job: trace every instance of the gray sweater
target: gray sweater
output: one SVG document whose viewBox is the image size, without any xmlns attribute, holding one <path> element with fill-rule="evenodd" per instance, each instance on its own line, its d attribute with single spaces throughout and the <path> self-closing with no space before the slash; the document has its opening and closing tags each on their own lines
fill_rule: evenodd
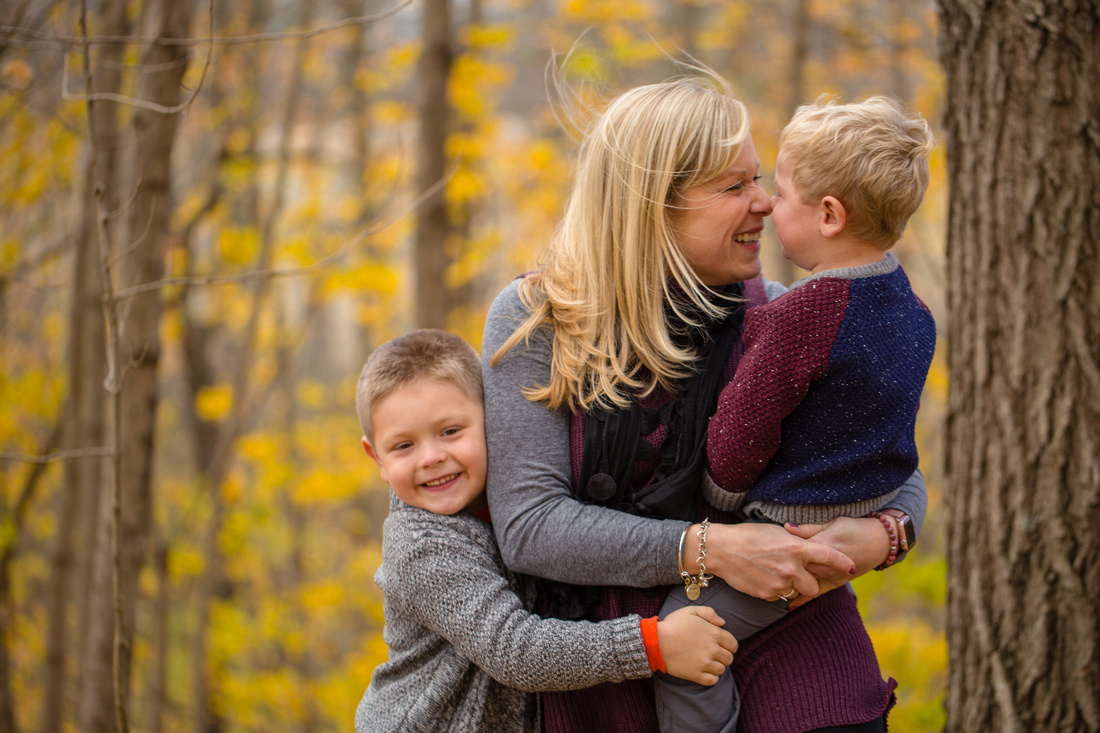
<svg viewBox="0 0 1100 733">
<path fill-rule="evenodd" d="M 391 512 L 384 524 L 382 564 L 374 578 L 384 593 L 384 640 L 389 648 L 389 660 L 376 668 L 355 715 L 355 732 L 473 731 L 539 731 L 539 717 L 535 691 L 577 689 L 606 682 L 650 676 L 638 615 L 597 623 L 543 619 L 524 610 L 533 599 L 533 589 L 504 567 L 490 525 L 465 512 L 445 517 L 405 505 L 391 494 Z"/>
<path fill-rule="evenodd" d="M 571 491 L 570 414 L 566 408 L 552 411 L 523 397 L 523 387 L 549 383 L 551 343 L 548 329 L 539 330 L 526 345 L 520 343 L 491 368 L 488 361 L 528 314 L 517 293 L 518 280 L 512 281 L 496 298 L 486 318 L 482 351 L 486 412 L 486 436 L 489 453 L 488 498 L 494 525 L 506 565 L 514 571 L 571 583 L 593 585 L 647 587 L 680 583 L 677 558 L 679 537 L 688 522 L 636 516 L 602 506 L 580 503 Z M 912 517 L 914 538 L 918 533 L 928 504 L 924 480 L 918 469 L 887 505 L 904 511 Z M 769 301 L 785 292 L 783 285 L 765 281 Z"/>
</svg>

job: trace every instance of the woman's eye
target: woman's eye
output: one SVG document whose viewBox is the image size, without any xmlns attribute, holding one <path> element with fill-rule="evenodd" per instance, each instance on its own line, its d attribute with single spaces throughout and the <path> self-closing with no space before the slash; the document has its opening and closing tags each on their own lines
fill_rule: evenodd
<svg viewBox="0 0 1100 733">
<path fill-rule="evenodd" d="M 735 193 L 741 191 L 745 186 L 741 183 L 737 183 L 725 189 L 725 192 L 733 192 Z"/>
</svg>

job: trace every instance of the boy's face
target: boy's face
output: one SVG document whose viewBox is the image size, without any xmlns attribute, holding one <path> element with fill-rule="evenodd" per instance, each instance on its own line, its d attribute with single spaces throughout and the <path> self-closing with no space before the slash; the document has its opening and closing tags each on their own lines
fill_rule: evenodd
<svg viewBox="0 0 1100 733">
<path fill-rule="evenodd" d="M 817 245 L 822 243 L 818 226 L 820 213 L 818 206 L 804 203 L 791 177 L 795 163 L 781 149 L 777 158 L 775 178 L 776 193 L 772 198 L 772 217 L 777 236 L 781 244 L 783 256 L 805 270 L 812 271 L 817 263 Z"/>
<path fill-rule="evenodd" d="M 422 379 L 402 386 L 373 406 L 371 418 L 374 429 L 373 442 L 363 438 L 364 450 L 380 465 L 382 479 L 387 481 L 398 498 L 407 504 L 441 515 L 452 515 L 464 509 L 478 510 L 486 507 L 485 490 L 487 464 L 483 406 L 450 382 Z"/>
</svg>

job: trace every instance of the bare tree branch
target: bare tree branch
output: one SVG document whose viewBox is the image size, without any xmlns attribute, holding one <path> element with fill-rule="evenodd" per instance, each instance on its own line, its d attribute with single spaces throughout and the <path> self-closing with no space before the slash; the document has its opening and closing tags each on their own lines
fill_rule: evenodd
<svg viewBox="0 0 1100 733">
<path fill-rule="evenodd" d="M 51 463 L 88 457 L 103 457 L 112 455 L 112 449 L 108 447 L 93 447 L 54 452 L 43 455 L 33 455 L 11 452 L 0 452 L 0 460 L 38 465 L 47 465 Z"/>
<path fill-rule="evenodd" d="M 211 61 L 213 49 L 214 17 L 214 1 L 209 0 L 209 34 L 207 38 L 200 41 L 208 44 L 208 51 L 200 75 L 199 81 L 190 97 L 183 103 L 170 107 L 120 94 L 107 92 L 76 94 L 69 91 L 67 81 L 69 75 L 68 64 L 69 66 L 68 53 L 64 57 L 64 69 L 61 77 L 62 95 L 63 99 L 82 102 L 101 101 L 112 101 L 164 114 L 175 114 L 188 110 L 202 90 Z M 85 90 L 90 89 L 91 76 L 85 73 Z M 88 51 L 84 55 L 84 67 L 88 69 Z M 163 70 L 156 68 L 152 70 Z M 187 63 L 186 58 L 183 63 Z"/>
<path fill-rule="evenodd" d="M 244 283 L 262 279 L 271 279 L 312 275 L 333 265 L 362 244 L 371 236 L 385 229 L 416 209 L 428 198 L 445 186 L 455 173 L 458 157 L 442 179 L 416 197 L 392 216 L 366 228 L 337 250 L 315 262 L 301 267 L 263 269 L 231 275 L 194 276 L 178 278 L 168 278 L 119 290 L 115 295 L 116 300 L 128 299 L 147 292 L 171 286 L 216 285 L 234 283 Z"/>
<path fill-rule="evenodd" d="M 414 0 L 401 0 L 399 4 L 388 10 L 374 14 L 349 18 L 306 31 L 273 32 L 247 35 L 203 38 L 156 38 L 141 36 L 92 36 L 85 39 L 10 26 L 0 26 L 0 34 L 8 38 L 59 44 L 65 47 L 80 50 L 93 45 L 112 43 L 156 43 L 160 45 L 195 46 L 210 43 L 218 45 L 239 45 L 262 42 L 310 39 L 352 25 L 369 24 L 391 17 L 412 4 Z"/>
</svg>

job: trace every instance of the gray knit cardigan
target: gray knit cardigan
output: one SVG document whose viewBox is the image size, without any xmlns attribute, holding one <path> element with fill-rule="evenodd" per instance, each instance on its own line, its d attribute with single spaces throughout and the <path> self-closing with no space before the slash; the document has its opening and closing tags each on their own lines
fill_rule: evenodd
<svg viewBox="0 0 1100 733">
<path fill-rule="evenodd" d="M 389 660 L 376 668 L 355 715 L 355 732 L 422 731 L 539 731 L 538 703 L 534 691 L 582 688 L 609 681 L 648 677 L 650 673 L 637 615 L 596 623 L 543 619 L 526 611 L 534 597 L 531 585 L 505 568 L 490 525 L 465 512 L 444 517 L 403 504 L 391 494 L 391 511 L 384 524 L 382 563 L 374 578 L 384 593 L 384 640 L 389 648 Z"/>
</svg>

